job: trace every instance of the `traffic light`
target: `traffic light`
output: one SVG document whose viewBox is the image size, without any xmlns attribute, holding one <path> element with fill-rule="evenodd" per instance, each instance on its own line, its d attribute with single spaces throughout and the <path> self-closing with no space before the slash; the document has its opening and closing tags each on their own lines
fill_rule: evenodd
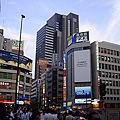
<svg viewBox="0 0 120 120">
<path fill-rule="evenodd" d="M 100 96 L 102 97 L 106 95 L 106 84 L 105 83 L 101 83 L 100 86 Z"/>
</svg>

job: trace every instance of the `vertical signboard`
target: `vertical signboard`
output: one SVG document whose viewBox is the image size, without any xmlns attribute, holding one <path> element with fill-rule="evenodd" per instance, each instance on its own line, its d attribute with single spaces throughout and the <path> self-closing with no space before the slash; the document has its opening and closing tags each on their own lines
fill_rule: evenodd
<svg viewBox="0 0 120 120">
<path fill-rule="evenodd" d="M 66 99 L 66 53 L 64 53 L 63 58 L 63 100 L 65 103 Z"/>
</svg>

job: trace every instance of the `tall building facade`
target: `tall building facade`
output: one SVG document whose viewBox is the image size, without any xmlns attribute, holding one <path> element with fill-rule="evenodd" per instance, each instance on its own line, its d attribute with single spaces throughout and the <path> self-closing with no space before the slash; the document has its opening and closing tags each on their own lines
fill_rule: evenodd
<svg viewBox="0 0 120 120">
<path fill-rule="evenodd" d="M 52 55 L 54 51 L 54 46 L 53 48 L 54 44 L 54 28 L 49 26 L 47 24 L 41 28 L 37 33 L 36 49 L 36 60 L 40 59 L 38 58 L 43 58 L 49 60 L 49 63 L 52 63 Z"/>
<path fill-rule="evenodd" d="M 49 105 L 50 106 L 54 105 L 54 106 L 58 107 L 56 106 L 62 106 L 63 98 L 63 67 L 61 66 L 56 65 L 58 66 L 53 66 L 47 71 L 46 76 L 46 96 L 47 102 Z"/>
<path fill-rule="evenodd" d="M 36 62 L 39 58 L 43 58 L 48 59 L 50 64 L 52 63 L 52 55 L 53 53 L 57 53 L 58 55 L 58 62 L 62 62 L 63 60 L 63 52 L 66 48 L 66 43 L 67 37 L 73 34 L 74 33 L 79 32 L 79 16 L 75 14 L 71 13 L 70 13 L 67 15 L 63 15 L 56 13 L 47 21 L 47 23 L 37 32 L 36 49 Z M 36 76 L 36 69 L 38 68 L 35 68 L 35 78 Z"/>
<path fill-rule="evenodd" d="M 85 109 L 86 107 L 86 102 L 90 101 L 91 99 L 91 60 L 90 43 L 89 41 L 87 42 L 75 42 L 75 43 L 70 45 L 66 50 L 66 82 L 66 99 L 67 107 L 72 107 L 76 106 L 76 108 L 80 108 Z"/>
<path fill-rule="evenodd" d="M 6 103 L 13 104 L 15 103 L 15 99 L 16 85 L 16 78 L 18 59 L 18 41 L 5 38 L 4 38 L 3 34 L 0 34 L 0 102 Z M 23 49 L 21 49 L 20 53 L 21 53 L 19 58 L 20 62 L 19 60 L 20 80 L 18 82 L 17 92 L 18 96 L 17 100 L 17 104 L 30 104 L 31 94 L 31 90 L 32 74 L 30 73 L 32 70 L 32 60 L 22 55 L 24 54 Z"/>
<path fill-rule="evenodd" d="M 47 69 L 49 69 L 51 65 L 50 65 L 48 60 L 46 59 L 39 58 L 37 61 L 37 65 L 36 66 L 37 70 L 36 71 L 36 77 L 37 79 L 41 79 L 41 75 L 45 72 L 49 70 Z"/>
<path fill-rule="evenodd" d="M 93 42 L 91 45 L 91 49 L 92 67 L 92 83 L 93 99 L 97 99 L 100 98 L 100 92 L 99 87 L 101 83 L 105 83 L 106 84 L 106 88 L 107 92 L 105 96 L 104 97 L 105 102 L 109 103 L 113 103 L 118 102 L 120 101 L 120 45 L 115 44 L 103 41 L 104 42 Z"/>
</svg>

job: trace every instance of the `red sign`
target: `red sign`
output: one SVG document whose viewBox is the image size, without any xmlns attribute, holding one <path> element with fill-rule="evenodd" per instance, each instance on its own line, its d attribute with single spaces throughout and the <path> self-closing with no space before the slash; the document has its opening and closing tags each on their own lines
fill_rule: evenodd
<svg viewBox="0 0 120 120">
<path fill-rule="evenodd" d="M 0 102 L 5 103 L 13 104 L 14 102 L 14 100 L 0 100 Z"/>
</svg>

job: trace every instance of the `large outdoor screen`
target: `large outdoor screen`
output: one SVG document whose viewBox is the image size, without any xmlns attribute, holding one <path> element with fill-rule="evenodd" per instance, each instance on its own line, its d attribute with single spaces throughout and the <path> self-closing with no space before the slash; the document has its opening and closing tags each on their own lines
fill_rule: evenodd
<svg viewBox="0 0 120 120">
<path fill-rule="evenodd" d="M 90 56 L 90 50 L 83 50 L 79 51 L 75 51 L 74 54 L 74 77 L 75 75 L 74 80 L 76 82 L 90 82 L 91 80 L 91 71 Z"/>
<path fill-rule="evenodd" d="M 83 87 L 75 87 L 75 104 L 81 104 L 86 103 L 86 99 L 88 104 L 89 103 L 91 102 L 91 86 L 85 86 Z"/>
</svg>

